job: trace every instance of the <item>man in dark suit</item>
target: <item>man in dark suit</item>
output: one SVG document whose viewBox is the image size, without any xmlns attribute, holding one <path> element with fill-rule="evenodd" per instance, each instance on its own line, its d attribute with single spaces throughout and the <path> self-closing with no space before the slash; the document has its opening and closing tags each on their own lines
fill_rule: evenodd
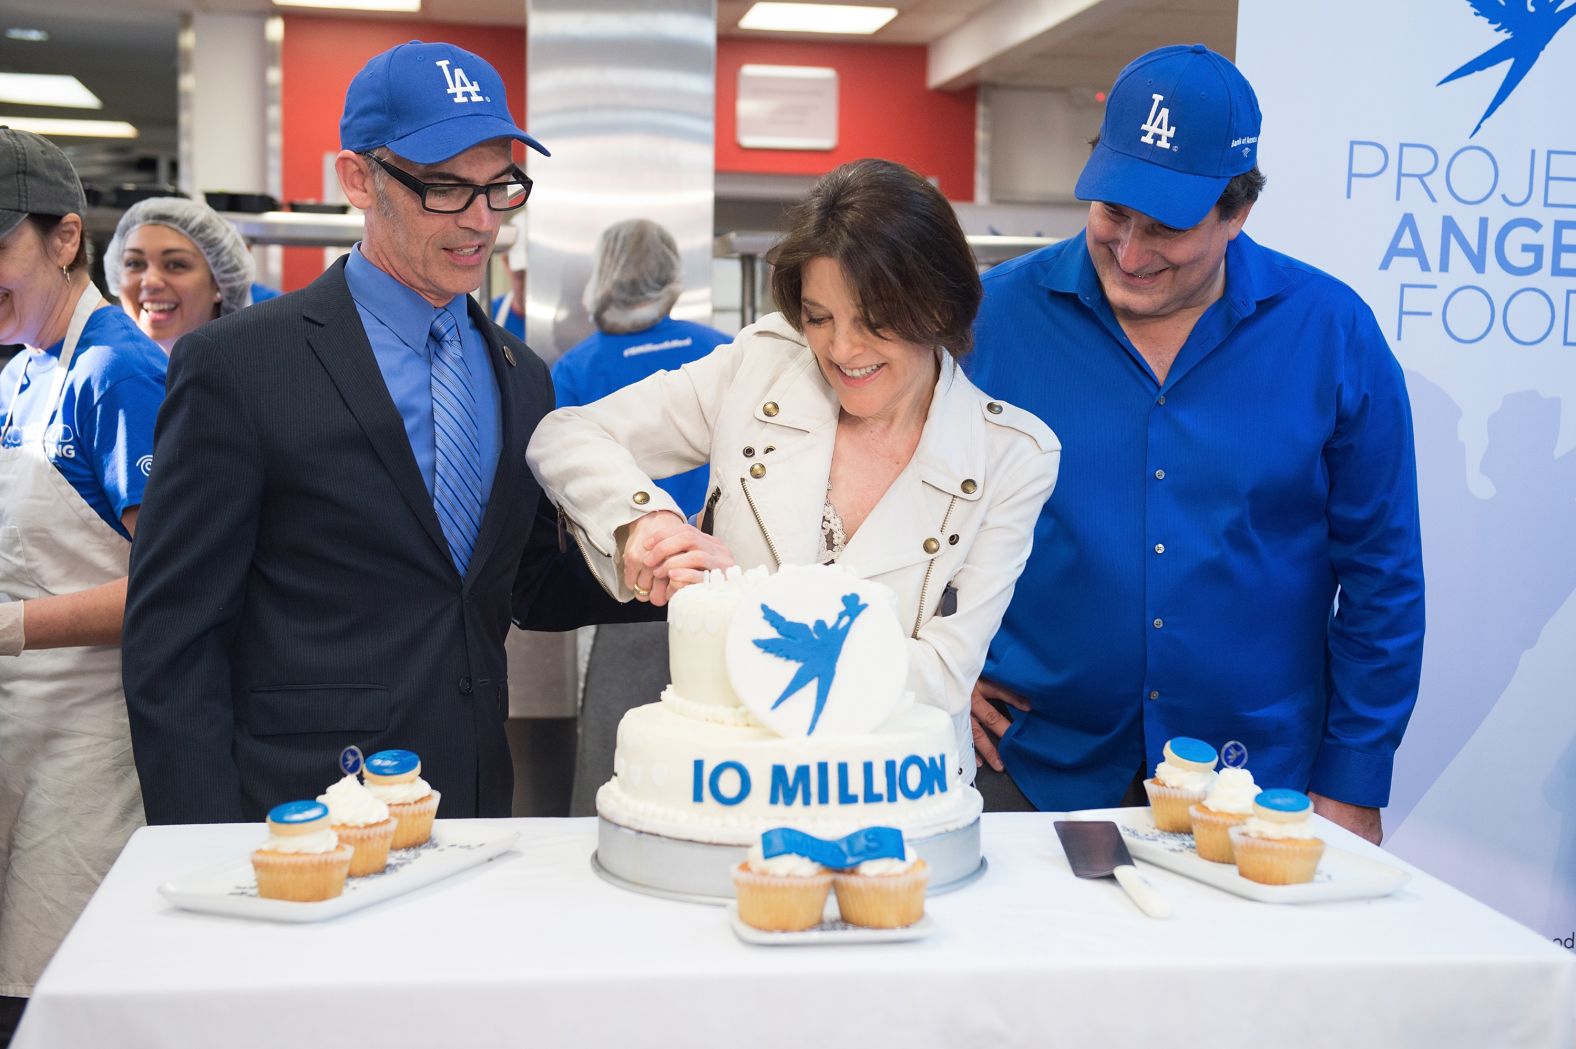
<svg viewBox="0 0 1576 1049">
<path fill-rule="evenodd" d="M 373 58 L 348 88 L 336 168 L 347 199 L 365 213 L 365 238 L 312 285 L 208 324 L 176 344 L 156 436 L 158 463 L 143 503 L 131 569 L 125 631 L 124 675 L 135 755 L 150 824 L 258 820 L 276 803 L 316 795 L 337 777 L 336 758 L 342 747 L 415 749 L 448 817 L 507 816 L 513 769 L 503 727 L 508 710 L 504 641 L 512 616 L 525 627 L 553 629 L 632 616 L 602 591 L 557 532 L 555 514 L 527 469 L 524 450 L 537 421 L 554 406 L 547 368 L 518 340 L 494 325 L 468 294 L 480 285 L 502 217 L 524 204 L 531 182 L 511 159 L 514 140 L 548 153 L 512 121 L 498 74 L 481 58 L 451 45 L 411 42 Z"/>
</svg>

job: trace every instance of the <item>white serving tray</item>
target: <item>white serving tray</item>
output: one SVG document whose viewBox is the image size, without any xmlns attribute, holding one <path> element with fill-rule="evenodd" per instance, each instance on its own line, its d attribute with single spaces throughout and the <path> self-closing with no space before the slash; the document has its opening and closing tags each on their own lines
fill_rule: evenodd
<svg viewBox="0 0 1576 1049">
<path fill-rule="evenodd" d="M 1233 864 L 1216 863 L 1198 858 L 1192 834 L 1158 831 L 1148 807 L 1135 807 L 1101 813 L 1101 818 L 1111 818 L 1118 826 L 1132 856 L 1234 894 L 1261 902 L 1290 904 L 1375 898 L 1392 894 L 1409 880 L 1410 872 L 1327 845 L 1312 882 L 1294 885 L 1266 885 L 1243 878 Z"/>
<path fill-rule="evenodd" d="M 927 913 L 913 925 L 896 929 L 881 929 L 850 925 L 838 919 L 835 904 L 829 901 L 825 919 L 820 926 L 797 932 L 777 932 L 761 930 L 747 924 L 739 916 L 736 902 L 727 903 L 728 918 L 735 934 L 746 943 L 767 946 L 830 946 L 910 941 L 927 937 L 935 931 L 936 925 Z"/>
<path fill-rule="evenodd" d="M 485 862 L 510 848 L 518 838 L 518 830 L 470 825 L 469 821 L 437 821 L 429 842 L 417 848 L 391 851 L 387 869 L 379 874 L 348 878 L 341 896 L 318 902 L 300 902 L 260 898 L 249 856 L 210 870 L 178 878 L 159 886 L 158 892 L 179 908 L 266 921 L 303 923 L 327 920 L 418 889 Z"/>
</svg>

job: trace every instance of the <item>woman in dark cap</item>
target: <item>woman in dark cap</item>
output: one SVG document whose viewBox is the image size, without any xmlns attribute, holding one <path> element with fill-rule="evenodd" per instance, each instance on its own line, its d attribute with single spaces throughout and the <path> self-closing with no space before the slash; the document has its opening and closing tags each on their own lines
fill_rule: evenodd
<svg viewBox="0 0 1576 1049">
<path fill-rule="evenodd" d="M 0 1034 L 17 1014 L 45 965 L 143 815 L 121 684 L 120 639 L 131 538 L 152 460 L 154 420 L 164 394 L 165 356 L 120 309 L 107 304 L 90 280 L 82 187 L 66 156 L 46 138 L 0 127 L 0 341 L 26 347 L 0 373 L 0 785 Z"/>
</svg>

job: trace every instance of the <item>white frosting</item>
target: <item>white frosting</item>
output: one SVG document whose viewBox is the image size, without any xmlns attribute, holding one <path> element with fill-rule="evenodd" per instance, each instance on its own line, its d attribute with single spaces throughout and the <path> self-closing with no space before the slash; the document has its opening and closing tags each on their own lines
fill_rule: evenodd
<svg viewBox="0 0 1576 1049">
<path fill-rule="evenodd" d="M 735 701 L 732 705 L 727 705 L 709 702 L 695 702 L 681 695 L 676 685 L 670 685 L 661 694 L 661 702 L 668 705 L 676 714 L 697 720 L 714 722 L 719 724 L 745 726 L 758 724 L 750 713 Z"/>
<path fill-rule="evenodd" d="M 304 834 L 281 836 L 271 832 L 260 848 L 270 852 L 296 854 L 320 854 L 330 852 L 338 848 L 339 843 L 337 834 L 325 825 L 323 829 Z"/>
<path fill-rule="evenodd" d="M 1251 816 L 1255 799 L 1260 790 L 1253 780 L 1252 774 L 1247 769 L 1227 767 L 1219 771 L 1214 782 L 1208 789 L 1204 802 L 1207 807 L 1217 812 Z"/>
<path fill-rule="evenodd" d="M 1291 822 L 1275 822 L 1252 816 L 1236 828 L 1242 834 L 1271 839 L 1308 839 L 1316 837 L 1311 824 L 1307 821 Z"/>
<path fill-rule="evenodd" d="M 368 783 L 365 789 L 376 798 L 387 804 L 405 803 L 422 800 L 432 793 L 430 785 L 418 775 L 412 780 L 406 782 L 390 784 Z"/>
<path fill-rule="evenodd" d="M 356 775 L 347 775 L 327 789 L 317 800 L 329 807 L 329 821 L 334 825 L 353 826 L 368 826 L 384 822 L 390 817 L 387 804 L 364 786 Z"/>
<path fill-rule="evenodd" d="M 1172 788 L 1202 795 L 1214 784 L 1217 774 L 1213 771 L 1194 771 L 1182 769 L 1164 760 L 1155 768 L 1155 776 L 1161 784 Z"/>
<path fill-rule="evenodd" d="M 745 864 L 752 872 L 780 877 L 813 877 L 824 873 L 824 867 L 806 857 L 789 852 L 766 860 L 759 842 L 750 851 Z"/>
<path fill-rule="evenodd" d="M 870 860 L 858 864 L 855 870 L 860 876 L 890 876 L 905 873 L 915 867 L 920 860 L 917 856 L 910 854 L 903 859 L 887 858 Z"/>
<path fill-rule="evenodd" d="M 706 571 L 704 584 L 687 586 L 674 595 L 668 606 L 669 658 L 673 690 L 691 705 L 717 708 L 724 717 L 736 712 L 745 713 L 728 679 L 724 651 L 728 627 L 740 603 L 769 574 L 763 566 L 745 572 L 736 565 L 724 571 Z"/>
</svg>

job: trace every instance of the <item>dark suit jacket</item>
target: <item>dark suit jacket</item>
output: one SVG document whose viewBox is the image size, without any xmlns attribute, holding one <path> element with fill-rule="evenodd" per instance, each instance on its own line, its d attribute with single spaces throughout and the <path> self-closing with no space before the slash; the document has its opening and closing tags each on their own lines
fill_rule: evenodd
<svg viewBox="0 0 1576 1049">
<path fill-rule="evenodd" d="M 523 626 L 542 630 L 649 616 L 645 609 L 618 606 L 589 575 L 573 543 L 560 544 L 554 512 L 527 469 L 524 452 L 535 425 L 554 404 L 547 368 L 523 343 L 491 324 L 474 301 L 469 312 L 487 340 L 499 389 L 502 437 L 497 473 L 466 577 L 461 579 L 345 281 L 342 259 L 310 286 L 215 321 L 179 341 L 171 355 L 167 398 L 158 418 L 154 470 L 141 508 L 132 556 L 124 638 L 124 678 L 135 755 L 149 823 L 259 821 L 274 804 L 317 795 L 339 776 L 336 759 L 342 747 L 414 749 L 422 758 L 424 778 L 442 793 L 440 817 L 509 816 L 513 769 L 503 727 L 508 710 L 504 641 L 513 613 Z"/>
</svg>

